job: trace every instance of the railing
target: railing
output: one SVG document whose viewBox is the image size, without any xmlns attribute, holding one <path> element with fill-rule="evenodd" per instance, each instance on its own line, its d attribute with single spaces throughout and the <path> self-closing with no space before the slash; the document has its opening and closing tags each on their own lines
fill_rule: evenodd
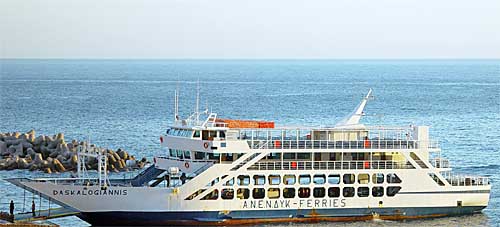
<svg viewBox="0 0 500 227">
<path fill-rule="evenodd" d="M 368 140 L 346 141 L 315 140 L 249 140 L 248 143 L 251 149 L 257 149 L 418 149 L 419 145 L 419 141 L 411 140 Z"/>
<path fill-rule="evenodd" d="M 275 162 L 258 162 L 254 164 L 247 169 L 252 170 L 331 170 L 354 169 L 415 169 L 410 163 L 405 162 L 383 161 L 282 161 L 277 161 Z"/>
<path fill-rule="evenodd" d="M 450 165 L 448 160 L 447 159 L 437 158 L 433 158 L 435 159 L 430 159 L 429 161 L 432 165 L 433 166 L 436 168 L 450 168 Z"/>
<path fill-rule="evenodd" d="M 459 174 L 455 174 L 448 172 L 449 173 L 444 173 L 444 176 L 447 181 L 453 186 L 477 186 L 488 185 L 490 184 L 489 179 L 488 177 L 476 176 L 463 175 Z"/>
<path fill-rule="evenodd" d="M 227 123 L 219 122 L 207 122 L 206 126 L 209 127 L 228 127 L 228 124 Z"/>
</svg>

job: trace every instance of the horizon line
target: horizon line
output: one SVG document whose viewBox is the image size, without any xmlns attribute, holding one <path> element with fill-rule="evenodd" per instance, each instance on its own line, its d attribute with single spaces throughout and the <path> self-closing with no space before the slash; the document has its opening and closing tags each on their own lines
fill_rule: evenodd
<svg viewBox="0 0 500 227">
<path fill-rule="evenodd" d="M 392 61 L 418 61 L 441 60 L 445 61 L 456 60 L 460 61 L 463 60 L 500 60 L 500 58 L 464 58 L 442 57 L 420 58 L 353 58 L 285 58 L 287 57 L 281 58 L 141 58 L 103 57 L 97 57 L 93 58 L 87 57 L 52 58 L 33 58 L 29 57 L 25 58 L 24 57 L 18 58 L 4 58 L 0 57 L 0 60 L 160 60 L 183 61 L 257 61 L 261 60 L 266 61 L 292 61 L 297 60 L 304 61 L 302 60 L 321 61 Z"/>
</svg>

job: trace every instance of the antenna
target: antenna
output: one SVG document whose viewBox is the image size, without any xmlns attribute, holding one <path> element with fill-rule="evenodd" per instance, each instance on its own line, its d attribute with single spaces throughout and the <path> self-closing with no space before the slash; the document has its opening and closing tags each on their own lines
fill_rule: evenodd
<svg viewBox="0 0 500 227">
<path fill-rule="evenodd" d="M 199 109 L 200 93 L 200 83 L 198 78 L 197 84 L 197 88 L 196 103 L 195 111 L 196 117 L 196 121 L 199 122 Z"/>
<path fill-rule="evenodd" d="M 178 120 L 179 120 L 178 112 L 179 110 L 179 105 L 178 101 L 179 97 L 179 93 L 178 89 L 179 85 L 178 83 L 177 86 L 175 90 L 174 99 L 174 123 Z"/>
</svg>

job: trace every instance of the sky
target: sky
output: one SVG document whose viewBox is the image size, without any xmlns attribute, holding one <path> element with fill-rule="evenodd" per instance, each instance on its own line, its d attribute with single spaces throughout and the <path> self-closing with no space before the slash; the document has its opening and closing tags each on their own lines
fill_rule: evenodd
<svg viewBox="0 0 500 227">
<path fill-rule="evenodd" d="M 107 58 L 216 59 L 311 59 L 328 59 L 469 58 L 500 58 L 500 0 L 494 0 L 282 0 L 61 0 L 0 0 L 0 58 Z"/>
</svg>

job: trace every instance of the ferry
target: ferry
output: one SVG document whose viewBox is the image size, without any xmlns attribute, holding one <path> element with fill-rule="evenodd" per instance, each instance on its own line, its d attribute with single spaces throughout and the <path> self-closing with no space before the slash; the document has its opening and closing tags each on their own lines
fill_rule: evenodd
<svg viewBox="0 0 500 227">
<path fill-rule="evenodd" d="M 377 219 L 390 220 L 428 218 L 478 213 L 488 205 L 491 187 L 488 177 L 465 175 L 453 173 L 449 161 L 442 157 L 439 142 L 429 139 L 429 126 L 368 126 L 360 123 L 365 106 L 372 96 L 371 88 L 353 112 L 332 127 L 277 127 L 274 122 L 262 121 L 236 120 L 218 118 L 216 113 L 199 111 L 198 100 L 194 113 L 184 120 L 178 116 L 179 94 L 176 90 L 173 124 L 159 138 L 164 153 L 154 158 L 154 163 L 132 179 L 109 179 L 106 169 L 106 155 L 97 147 L 80 147 L 78 154 L 78 176 L 70 178 L 15 178 L 8 181 L 63 206 L 77 210 L 81 219 L 93 225 L 104 226 L 125 225 L 233 225 L 290 222 L 352 221 Z M 99 169 L 93 177 L 86 169 L 85 160 L 97 158 Z"/>
</svg>

